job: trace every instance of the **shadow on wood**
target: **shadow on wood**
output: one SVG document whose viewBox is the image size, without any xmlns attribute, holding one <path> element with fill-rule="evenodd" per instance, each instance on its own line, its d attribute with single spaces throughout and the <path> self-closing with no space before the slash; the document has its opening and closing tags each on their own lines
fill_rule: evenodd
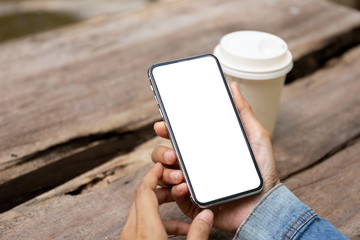
<svg viewBox="0 0 360 240">
<path fill-rule="evenodd" d="M 121 134 L 113 132 L 95 136 L 91 136 L 74 140 L 66 145 L 77 145 L 81 143 L 86 145 L 90 142 L 95 142 L 84 150 L 44 166 L 10 181 L 0 185 L 0 213 L 5 211 L 57 186 L 112 159 L 119 155 L 129 152 L 136 146 L 154 136 L 155 135 L 152 126 L 146 126 L 136 131 Z M 37 154 L 47 154 L 46 152 Z M 72 194 L 76 194 L 75 190 Z"/>
<path fill-rule="evenodd" d="M 0 16 L 0 42 L 41 32 L 57 28 L 77 22 L 81 20 L 74 16 L 67 14 L 63 13 L 49 12 L 45 12 L 39 11 L 41 12 L 16 13 L 9 15 Z"/>
</svg>

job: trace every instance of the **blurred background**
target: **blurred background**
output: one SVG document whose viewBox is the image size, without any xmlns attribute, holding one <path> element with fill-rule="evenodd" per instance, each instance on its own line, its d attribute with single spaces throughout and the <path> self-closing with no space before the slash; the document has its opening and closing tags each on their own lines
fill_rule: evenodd
<svg viewBox="0 0 360 240">
<path fill-rule="evenodd" d="M 128 12 L 139 10 L 157 2 L 174 1 L 180 0 L 74 0 L 0 0 L 0 44 L 5 41 L 40 32 L 47 31 L 96 17 L 124 14 Z M 329 0 L 337 3 L 355 8 L 360 10 L 360 0 Z"/>
<path fill-rule="evenodd" d="M 105 15 L 120 14 L 141 9 L 155 2 L 167 1 L 165 0 L 80 0 L 4 0 L 0 0 L 0 42 L 39 32 L 46 31 L 82 21 L 88 19 Z"/>
</svg>

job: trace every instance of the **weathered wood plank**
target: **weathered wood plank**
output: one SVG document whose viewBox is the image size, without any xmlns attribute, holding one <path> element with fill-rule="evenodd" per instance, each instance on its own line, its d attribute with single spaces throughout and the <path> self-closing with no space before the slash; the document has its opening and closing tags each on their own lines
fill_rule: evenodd
<svg viewBox="0 0 360 240">
<path fill-rule="evenodd" d="M 147 164 L 151 162 L 151 154 L 155 146 L 161 145 L 171 147 L 170 141 L 158 137 L 154 137 L 148 141 L 139 145 L 130 153 L 117 157 L 110 161 L 79 176 L 64 184 L 41 195 L 30 202 L 38 202 L 56 196 L 68 194 L 73 195 L 77 195 L 86 193 L 95 189 L 101 188 L 125 177 L 132 179 L 132 174 Z M 148 164 L 146 168 L 148 168 Z"/>
<path fill-rule="evenodd" d="M 276 155 L 280 177 L 284 178 L 323 160 L 333 153 L 346 147 L 349 141 L 354 138 L 358 138 L 360 134 L 360 97 L 358 93 L 360 90 L 360 74 L 358 67 L 360 64 L 360 46 L 345 54 L 343 57 L 333 60 L 327 67 L 308 77 L 301 79 L 297 82 L 285 87 L 281 101 L 279 114 L 274 139 L 274 150 Z M 99 170 L 100 168 L 93 171 L 96 172 L 104 172 L 109 170 Z M 70 187 L 65 187 L 62 193 L 69 191 Z M 87 181 L 91 182 L 96 177 L 92 177 Z M 108 166 L 114 166 L 111 160 Z M 80 186 L 84 183 L 74 185 Z M 165 144 L 164 140 L 161 144 Z"/>
<path fill-rule="evenodd" d="M 72 238 L 93 239 L 104 239 L 104 233 L 110 239 L 114 239 L 118 238 L 132 199 L 132 193 L 134 188 L 143 174 L 148 165 L 141 171 L 134 175 L 134 171 L 151 162 L 150 155 L 153 148 L 162 141 L 159 137 L 140 146 L 133 152 L 116 159 L 110 164 L 106 164 L 94 174 L 90 172 L 83 177 L 80 176 L 76 184 L 82 184 L 88 178 L 104 177 L 107 171 L 112 171 L 120 177 L 127 173 L 129 176 L 106 187 L 98 188 L 97 191 L 77 195 L 73 194 L 65 194 L 60 190 L 52 192 L 52 197 L 61 194 L 61 196 L 48 198 L 50 197 L 45 196 L 39 201 L 34 201 L 28 206 L 17 208 L 14 212 L 10 212 L 0 215 L 3 220 L 0 225 L 0 239 L 47 239 L 52 238 L 63 239 L 68 237 Z M 24 228 L 16 230 L 14 228 L 20 221 L 24 223 Z M 108 173 L 106 181 L 111 182 L 111 174 Z M 93 224 L 99 225 L 99 228 L 91 230 Z M 37 213 L 30 213 L 32 208 L 38 209 Z M 68 190 L 75 190 L 70 182 Z M 64 220 L 59 221 L 58 216 Z M 122 171 L 116 171 L 122 167 Z M 72 222 L 75 218 L 77 223 Z M 101 194 L 98 198 L 97 194 Z"/>
<path fill-rule="evenodd" d="M 126 14 L 132 11 L 138 10 L 146 7 L 154 2 L 150 0 L 109 0 L 104 3 L 104 1 L 98 0 L 65 1 L 51 0 L 33 0 L 29 1 L 0 1 L 0 43 L 8 41 L 41 32 L 49 31 L 91 18 L 98 17 L 110 16 L 114 14 Z"/>
<path fill-rule="evenodd" d="M 360 229 L 359 225 L 360 219 L 360 173 L 359 175 L 360 163 L 359 159 L 360 151 L 360 143 L 359 138 L 354 142 L 351 142 L 348 147 L 338 153 L 325 161 L 320 163 L 309 169 L 296 175 L 285 181 L 285 183 L 303 202 L 311 207 L 322 217 L 328 220 L 342 232 L 352 239 L 360 239 Z"/>
<path fill-rule="evenodd" d="M 124 16 L 109 18 L 101 18 L 61 30 L 43 34 L 0 46 L 0 107 L 1 111 L 0 138 L 0 169 L 5 169 L 23 162 L 29 155 L 75 138 L 115 130 L 124 131 L 146 125 L 160 118 L 147 85 L 146 74 L 147 67 L 154 62 L 208 52 L 211 52 L 221 36 L 231 31 L 246 29 L 256 29 L 274 33 L 282 37 L 288 42 L 295 59 L 327 44 L 328 39 L 339 35 L 359 26 L 360 16 L 358 12 L 330 4 L 324 1 L 288 1 L 284 0 L 275 2 L 261 1 L 181 1 L 152 6 L 148 9 Z M 272 16 L 264 21 L 266 15 Z M 22 172 L 11 175 L 16 177 Z"/>
<path fill-rule="evenodd" d="M 156 137 L 137 148 L 133 151 L 82 175 L 63 185 L 44 194 L 21 206 L 0 215 L 0 239 L 70 239 L 118 239 L 127 217 L 128 210 L 133 198 L 133 191 L 147 170 L 153 165 L 149 157 L 154 147 L 160 144 L 170 146 L 169 141 Z M 189 221 L 173 203 L 161 207 L 161 213 L 164 218 Z M 219 231 L 213 231 L 210 239 L 231 239 L 232 235 Z M 21 223 L 22 227 L 17 226 Z"/>
<path fill-rule="evenodd" d="M 150 155 L 154 145 L 170 143 L 155 137 L 131 153 L 106 164 L 22 205 L 0 215 L 0 225 L 1 239 L 16 238 L 23 236 L 30 238 L 55 238 L 59 239 L 70 238 L 101 238 L 116 239 L 124 223 L 135 186 L 142 177 L 145 171 L 151 166 Z M 359 175 L 359 139 L 357 135 L 355 142 L 349 141 L 335 154 L 322 159 L 312 168 L 307 167 L 301 173 L 295 174 L 284 181 L 294 192 L 297 196 L 316 210 L 323 217 L 328 219 L 343 232 L 353 239 L 359 235 L 358 223 Z M 303 105 L 307 106 L 311 103 L 322 102 L 321 107 L 327 109 L 322 111 L 315 107 L 308 108 L 302 123 L 314 126 L 313 130 L 306 134 L 309 139 L 316 138 L 319 142 L 312 142 L 324 150 L 322 154 L 312 151 L 302 153 L 303 158 L 316 163 L 318 155 L 323 155 L 329 151 L 321 143 L 327 139 L 319 138 L 316 128 L 320 120 L 325 126 L 331 118 L 334 124 L 331 128 L 327 128 L 330 135 L 338 133 L 344 123 L 334 116 L 319 118 L 318 114 L 322 115 L 330 112 L 338 115 L 343 106 L 348 106 L 351 111 L 342 111 L 347 120 L 346 124 L 356 132 L 358 120 L 358 97 L 352 93 L 359 91 L 353 83 L 358 83 L 357 70 L 354 66 L 358 66 L 360 59 L 360 46 L 325 69 L 296 83 L 286 87 L 282 101 L 282 106 L 289 104 L 297 97 L 298 109 Z M 327 85 L 339 88 L 338 84 L 351 87 L 346 89 L 346 95 L 341 91 L 334 94 L 337 104 L 325 104 L 328 100 L 319 91 Z M 301 157 L 291 157 L 278 162 L 278 167 L 284 173 L 293 171 L 302 160 Z M 285 111 L 289 111 L 293 117 L 288 116 L 293 121 L 285 121 L 278 126 L 280 132 L 292 125 L 294 120 L 298 116 L 290 111 L 290 107 L 281 107 L 283 112 L 280 116 L 286 116 Z M 162 210 L 165 215 L 186 220 L 175 207 L 171 205 Z M 284 152 L 290 150 L 285 146 L 279 145 L 283 138 L 288 138 L 286 133 L 277 136 L 281 141 L 274 146 L 277 153 L 284 147 Z M 287 141 L 294 141 L 302 136 L 302 131 L 295 131 Z M 315 98 L 303 98 L 304 93 L 316 96 Z M 137 168 L 143 168 L 138 174 L 132 174 Z M 351 81 L 340 76 L 348 74 Z M 303 145 L 300 144 L 291 148 L 296 149 Z M 224 236 L 218 232 L 213 236 Z M 117 171 L 121 165 L 123 170 Z M 339 141 L 344 139 L 339 137 Z"/>
<path fill-rule="evenodd" d="M 65 195 L 39 202 L 29 206 L 22 206 L 1 215 L 0 233 L 0 239 L 118 239 L 121 229 L 125 221 L 126 217 L 132 198 L 132 192 L 138 182 L 123 180 L 94 192 L 75 196 Z M 138 179 L 145 173 L 143 171 L 131 177 Z M 23 227 L 18 227 L 19 223 Z"/>
<path fill-rule="evenodd" d="M 116 181 L 105 187 L 96 188 L 96 190 L 77 195 L 58 195 L 62 189 L 56 193 L 57 197 L 50 197 L 46 194 L 27 204 L 0 215 L 0 228 L 1 232 L 0 239 L 17 239 L 23 237 L 34 239 L 41 239 L 48 238 L 63 239 L 67 238 L 74 239 L 84 238 L 89 239 L 117 239 L 126 219 L 133 193 L 135 187 L 146 171 L 151 165 L 147 159 L 154 145 L 165 142 L 159 138 L 155 138 L 142 146 L 122 161 L 118 161 L 119 166 L 133 161 L 128 159 L 135 158 L 141 160 L 136 167 L 143 166 L 141 170 L 135 174 Z M 360 179 L 360 175 L 352 169 L 360 169 L 357 157 L 360 153 L 360 143 L 358 139 L 357 142 L 325 161 L 285 181 L 286 185 L 304 202 L 317 211 L 321 217 L 328 219 L 332 224 L 352 239 L 359 239 L 359 231 L 358 227 L 359 217 L 359 210 L 360 189 L 357 183 Z M 173 204 L 161 208 L 162 217 L 188 221 Z M 214 231 L 211 239 L 231 239 L 231 235 L 218 231 Z M 108 164 L 101 169 L 106 169 L 112 165 Z M 86 178 L 84 175 L 77 180 Z M 128 169 L 127 173 L 134 171 Z M 346 198 L 346 204 L 343 203 Z"/>
<path fill-rule="evenodd" d="M 360 73 L 359 69 L 360 61 L 360 47 L 357 47 L 339 59 L 334 61 L 325 68 L 306 78 L 287 86 L 283 94 L 279 111 L 273 142 L 275 151 L 275 155 L 278 163 L 280 177 L 284 178 L 310 165 L 315 163 L 342 146 L 351 139 L 360 135 Z"/>
<path fill-rule="evenodd" d="M 0 2 L 0 15 L 6 15 L 26 13 L 31 12 L 58 12 L 68 14 L 78 18 L 83 19 L 105 15 L 117 14 L 121 13 L 125 13 L 143 8 L 147 6 L 154 1 L 148 0 L 108 0 L 105 5 L 103 1 L 96 0 L 74 1 L 63 1 L 49 0 L 45 1 L 39 0 L 33 0 L 31 1 L 4 1 Z"/>
<path fill-rule="evenodd" d="M 149 139 L 155 135 L 152 127 L 120 135 L 107 133 L 105 138 L 92 142 L 84 147 L 79 147 L 75 149 L 61 149 L 65 153 L 57 152 L 51 152 L 52 158 L 46 159 L 47 155 L 40 155 L 39 159 L 46 161 L 41 162 L 36 162 L 37 168 L 34 170 L 9 181 L 0 184 L 0 212 L 5 211 L 57 186 L 62 184 L 73 178 L 85 172 L 89 171 L 93 168 L 115 158 L 119 155 L 124 154 L 132 150 L 139 144 Z M 23 164 L 16 168 L 7 169 L 1 172 L 0 180 L 6 178 L 16 170 L 20 171 L 23 170 L 25 171 L 28 164 L 34 164 L 34 161 L 29 161 L 25 164 Z"/>
</svg>

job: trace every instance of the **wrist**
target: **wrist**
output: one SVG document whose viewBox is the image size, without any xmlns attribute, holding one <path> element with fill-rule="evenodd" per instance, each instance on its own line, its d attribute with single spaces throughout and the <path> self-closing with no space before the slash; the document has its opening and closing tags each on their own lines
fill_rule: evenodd
<svg viewBox="0 0 360 240">
<path fill-rule="evenodd" d="M 280 180 L 276 177 L 271 181 L 266 181 L 263 188 L 261 192 L 255 195 L 250 196 L 246 198 L 239 200 L 242 202 L 240 207 L 239 210 L 236 215 L 236 219 L 233 219 L 233 223 L 235 223 L 232 227 L 231 232 L 235 233 L 240 225 L 247 219 L 249 215 L 253 212 L 255 208 L 263 198 L 266 195 L 278 185 L 280 184 Z"/>
<path fill-rule="evenodd" d="M 311 223 L 317 215 L 313 210 L 304 204 L 282 184 L 278 184 L 264 195 L 244 221 L 239 227 L 235 236 L 234 239 L 262 239 L 266 238 L 273 239 L 284 239 L 295 235 L 304 226 Z"/>
</svg>

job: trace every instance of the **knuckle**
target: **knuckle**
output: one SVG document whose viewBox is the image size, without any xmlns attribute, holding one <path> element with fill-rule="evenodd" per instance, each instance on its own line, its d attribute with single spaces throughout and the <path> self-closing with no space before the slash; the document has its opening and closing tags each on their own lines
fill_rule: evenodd
<svg viewBox="0 0 360 240">
<path fill-rule="evenodd" d="M 245 109 L 249 111 L 253 112 L 253 109 L 251 105 L 245 100 Z"/>
<path fill-rule="evenodd" d="M 154 163 L 158 162 L 162 152 L 163 152 L 164 147 L 162 146 L 156 146 L 153 151 L 151 155 L 151 158 Z"/>
<path fill-rule="evenodd" d="M 153 162 L 157 162 L 157 155 L 159 151 L 159 146 L 156 146 L 152 152 L 151 157 L 151 158 Z"/>
<path fill-rule="evenodd" d="M 263 140 L 265 139 L 270 140 L 271 138 L 270 132 L 261 125 L 259 130 L 257 131 L 256 138 L 259 139 L 263 139 Z"/>
<path fill-rule="evenodd" d="M 271 134 L 270 133 L 267 129 L 263 128 L 261 132 L 262 137 L 267 138 L 271 139 L 269 138 L 271 138 Z"/>
<path fill-rule="evenodd" d="M 251 105 L 247 102 L 246 103 L 246 108 L 249 110 L 253 111 L 253 109 Z"/>
</svg>

